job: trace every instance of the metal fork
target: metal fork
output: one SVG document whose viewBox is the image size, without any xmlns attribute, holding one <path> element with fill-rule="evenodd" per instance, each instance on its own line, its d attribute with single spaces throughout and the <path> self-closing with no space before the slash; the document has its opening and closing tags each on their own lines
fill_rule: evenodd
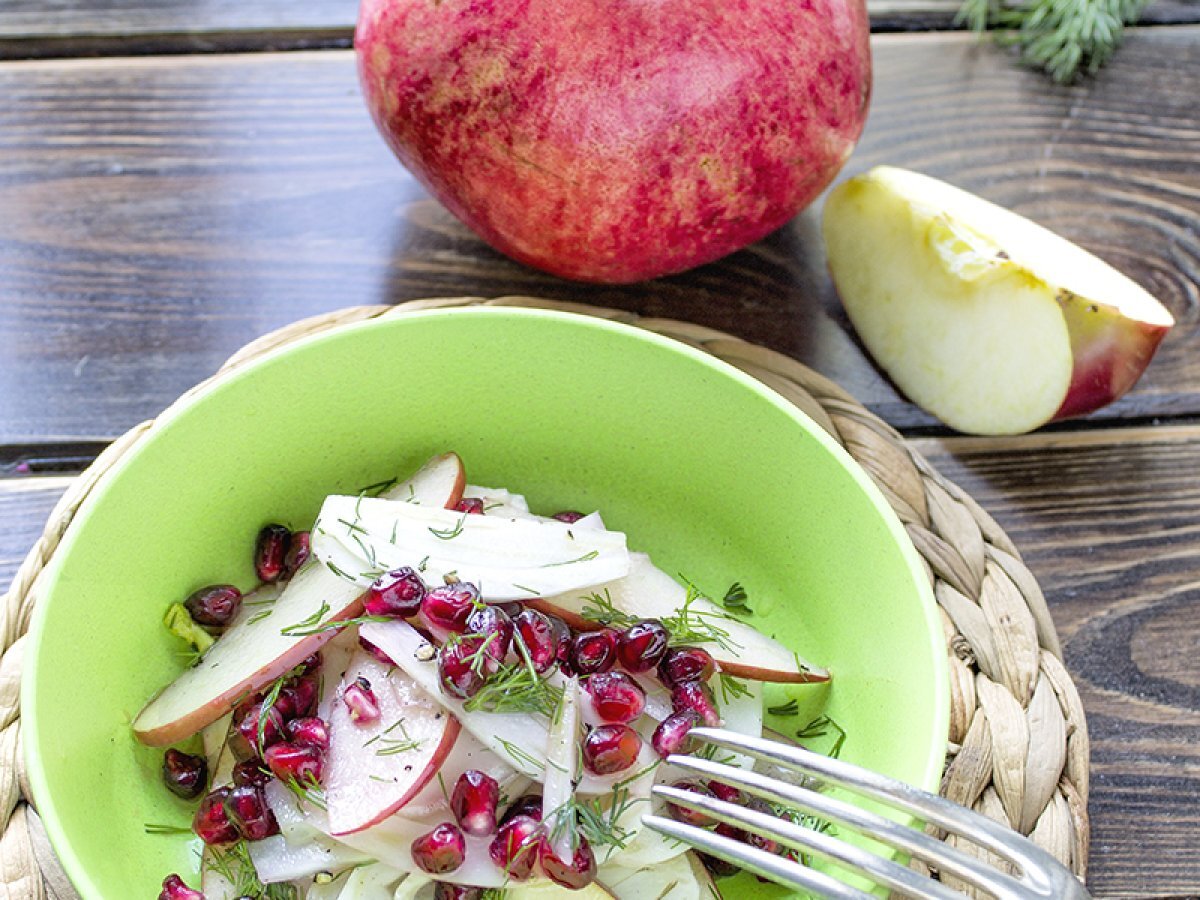
<svg viewBox="0 0 1200 900">
<path fill-rule="evenodd" d="M 852 830 L 920 860 L 1002 900 L 1085 900 L 1090 896 L 1067 868 L 1032 842 L 996 822 L 945 799 L 874 772 L 794 746 L 714 728 L 696 727 L 688 734 L 699 741 L 750 756 L 803 776 L 803 786 L 701 757 L 672 755 L 665 762 L 706 779 L 714 779 L 769 802 L 795 808 Z M 881 886 L 906 897 L 962 900 L 965 894 L 902 865 L 831 835 L 763 812 L 692 791 L 661 784 L 653 790 L 662 799 L 803 852 L 819 855 Z M 696 826 L 655 815 L 645 815 L 643 825 L 782 885 L 838 900 L 871 900 L 872 895 L 798 862 Z M 813 789 L 825 783 L 872 799 L 974 843 L 1012 864 L 1018 874 L 1010 875 L 927 834 Z"/>
</svg>

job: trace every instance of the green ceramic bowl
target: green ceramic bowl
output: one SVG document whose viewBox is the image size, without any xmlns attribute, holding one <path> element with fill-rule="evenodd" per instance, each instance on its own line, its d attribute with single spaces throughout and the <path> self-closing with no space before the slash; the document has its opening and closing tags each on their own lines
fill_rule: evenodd
<svg viewBox="0 0 1200 900">
<path fill-rule="evenodd" d="M 435 453 L 452 448 L 464 458 L 471 482 L 508 485 L 527 494 L 535 510 L 601 508 L 609 525 L 627 532 L 631 547 L 649 550 L 660 565 L 719 595 L 735 579 L 746 587 L 758 626 L 834 671 L 833 688 L 773 688 L 770 699 L 799 698 L 802 714 L 774 723 L 792 731 L 823 709 L 847 731 L 842 757 L 930 789 L 938 782 L 947 731 L 948 689 L 942 632 L 919 559 L 878 489 L 822 430 L 777 395 L 736 370 L 683 345 L 636 329 L 564 314 L 512 309 L 475 309 L 422 313 L 350 326 L 291 345 L 169 409 L 80 510 L 48 573 L 31 631 L 23 690 L 24 737 L 30 784 L 54 847 L 79 891 L 88 900 L 155 897 L 164 874 L 196 872 L 195 840 L 147 832 L 147 825 L 188 826 L 192 805 L 171 796 L 160 783 L 161 751 L 141 747 L 128 726 L 144 702 L 181 669 L 176 645 L 160 624 L 165 607 L 205 582 L 254 583 L 249 550 L 259 526 L 270 520 L 307 528 L 324 497 L 407 472 Z M 726 897 L 778 896 L 784 892 L 744 876 L 726 888 Z"/>
</svg>

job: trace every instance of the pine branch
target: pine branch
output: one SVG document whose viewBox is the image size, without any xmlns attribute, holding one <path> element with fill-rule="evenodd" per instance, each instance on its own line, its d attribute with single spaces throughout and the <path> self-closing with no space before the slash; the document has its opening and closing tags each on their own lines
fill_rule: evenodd
<svg viewBox="0 0 1200 900">
<path fill-rule="evenodd" d="M 1093 75 L 1109 60 L 1121 42 L 1125 27 L 1135 23 L 1150 0 L 1025 0 L 1019 3 L 1008 0 L 963 0 L 955 21 L 977 32 L 996 28 L 1000 42 L 1019 45 L 1023 61 L 1046 72 L 1061 84 L 1071 82 L 1082 72 Z"/>
</svg>

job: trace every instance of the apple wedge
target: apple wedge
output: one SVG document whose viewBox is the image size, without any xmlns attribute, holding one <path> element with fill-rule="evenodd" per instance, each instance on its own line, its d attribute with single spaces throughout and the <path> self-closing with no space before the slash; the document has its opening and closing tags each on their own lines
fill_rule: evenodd
<svg viewBox="0 0 1200 900">
<path fill-rule="evenodd" d="M 718 663 L 722 671 L 732 676 L 759 681 L 798 683 L 828 682 L 830 674 L 824 669 L 806 662 L 781 643 L 732 617 L 722 608 L 707 598 L 694 597 L 689 608 L 689 620 L 700 631 L 720 636 L 720 640 L 708 641 L 700 644 Z M 526 605 L 560 617 L 576 630 L 599 630 L 603 625 L 582 615 L 586 607 L 594 604 L 593 595 L 603 596 L 619 612 L 638 618 L 655 618 L 666 620 L 678 614 L 688 600 L 688 590 L 654 565 L 646 554 L 631 553 L 629 575 L 597 587 L 589 593 L 570 592 L 526 600 Z"/>
<path fill-rule="evenodd" d="M 228 712 L 243 696 L 258 691 L 308 658 L 338 633 L 327 624 L 351 619 L 361 613 L 361 587 L 314 560 L 302 568 L 286 585 L 263 586 L 244 602 L 232 624 L 195 667 L 188 669 L 150 701 L 134 720 L 133 729 L 139 741 L 152 746 L 166 746 L 187 738 Z M 414 505 L 446 507 L 457 504 L 466 481 L 461 461 L 454 453 L 433 458 L 409 479 L 391 488 L 387 496 L 401 498 Z"/>
<path fill-rule="evenodd" d="M 417 569 L 428 583 L 440 583 L 447 575 L 478 585 L 488 600 L 514 600 L 592 586 L 626 574 L 630 563 L 624 533 L 593 529 L 575 529 L 567 523 L 532 518 L 472 514 L 379 498 L 332 496 L 326 499 L 313 530 L 312 546 L 314 557 L 364 587 L 381 571 L 407 566 Z"/>
<path fill-rule="evenodd" d="M 325 692 L 333 695 L 329 704 L 329 748 L 324 779 L 324 795 L 330 832 L 336 837 L 368 828 L 399 810 L 431 781 L 454 745 L 460 730 L 459 722 L 402 671 L 392 671 L 367 651 L 362 649 L 355 651 L 341 680 L 326 678 Z M 381 718 L 371 723 L 355 722 L 341 696 L 345 689 L 361 679 L 367 683 L 377 702 Z"/>
<path fill-rule="evenodd" d="M 851 322 L 877 362 L 911 400 L 958 431 L 987 435 L 1024 433 L 1052 420 L 1086 414 L 1122 396 L 1138 379 L 1174 320 L 1166 308 L 1133 281 L 1084 250 L 1023 217 L 938 180 L 906 170 L 881 166 L 841 184 L 827 199 L 823 224 L 830 271 Z"/>
</svg>

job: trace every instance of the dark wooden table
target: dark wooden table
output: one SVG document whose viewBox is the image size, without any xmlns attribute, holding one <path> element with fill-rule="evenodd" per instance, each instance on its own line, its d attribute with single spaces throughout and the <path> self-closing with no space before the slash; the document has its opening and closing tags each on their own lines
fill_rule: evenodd
<svg viewBox="0 0 1200 900">
<path fill-rule="evenodd" d="M 1035 218 L 1110 260 L 1160 297 L 1179 319 L 1142 382 L 1119 403 L 1087 419 L 1021 438 L 987 439 L 956 437 L 898 396 L 862 354 L 825 276 L 814 209 L 756 246 L 692 273 L 629 287 L 582 286 L 525 269 L 492 252 L 430 199 L 385 151 L 360 102 L 351 51 L 353 0 L 4 0 L 0 5 L 0 587 L 6 584 L 66 484 L 109 440 L 158 411 L 249 339 L 304 316 L 345 306 L 437 295 L 528 293 L 693 320 L 781 350 L 835 379 L 912 438 L 942 471 L 976 497 L 1012 535 L 1045 589 L 1088 712 L 1093 741 L 1091 888 L 1102 897 L 1200 895 L 1200 359 L 1196 355 L 1200 264 L 1200 2 L 1172 0 L 1154 5 L 1112 65 L 1094 80 L 1065 89 L 1018 67 L 1002 52 L 952 28 L 953 0 L 883 0 L 872 8 L 876 77 L 872 117 L 846 174 L 886 161 L 939 175 Z"/>
</svg>

